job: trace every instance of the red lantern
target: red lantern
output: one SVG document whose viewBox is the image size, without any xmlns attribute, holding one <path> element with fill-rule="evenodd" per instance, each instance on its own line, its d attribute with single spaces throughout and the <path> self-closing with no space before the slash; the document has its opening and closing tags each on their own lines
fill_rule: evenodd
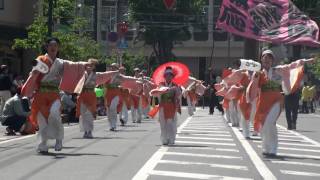
<svg viewBox="0 0 320 180">
<path fill-rule="evenodd" d="M 128 23 L 126 22 L 121 22 L 123 23 L 119 23 L 117 27 L 118 27 L 118 31 L 120 34 L 124 34 L 128 32 Z"/>
<path fill-rule="evenodd" d="M 176 3 L 176 0 L 163 0 L 164 3 L 167 9 L 169 10 L 173 9 Z"/>
</svg>

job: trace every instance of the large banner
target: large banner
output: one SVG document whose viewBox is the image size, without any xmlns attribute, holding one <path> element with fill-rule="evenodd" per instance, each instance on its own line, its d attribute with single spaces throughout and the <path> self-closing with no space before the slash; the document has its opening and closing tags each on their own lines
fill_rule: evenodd
<svg viewBox="0 0 320 180">
<path fill-rule="evenodd" d="M 264 41 L 276 43 L 295 44 L 300 44 L 310 46 L 320 46 L 319 37 L 319 29 L 316 23 L 303 13 L 289 0 L 223 0 L 220 11 L 220 15 L 216 23 L 218 28 L 220 28 L 232 33 L 249 38 L 255 39 L 260 41 Z"/>
</svg>

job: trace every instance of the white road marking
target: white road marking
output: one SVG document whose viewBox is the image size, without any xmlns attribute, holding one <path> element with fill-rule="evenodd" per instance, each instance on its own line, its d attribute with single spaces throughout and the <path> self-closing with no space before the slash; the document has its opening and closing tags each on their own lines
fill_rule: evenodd
<svg viewBox="0 0 320 180">
<path fill-rule="evenodd" d="M 300 138 L 295 135 L 286 135 L 278 134 L 278 137 L 282 137 L 291 138 Z"/>
<path fill-rule="evenodd" d="M 238 152 L 240 151 L 236 149 L 224 148 L 220 148 L 204 147 L 187 147 L 181 146 L 183 147 L 176 146 L 170 147 L 173 149 L 180 149 L 178 148 L 184 149 L 188 149 L 203 150 L 210 150 L 219 151 L 226 152 L 224 151 L 229 152 Z"/>
<path fill-rule="evenodd" d="M 211 138 L 206 137 L 202 137 L 188 136 L 183 136 L 177 135 L 176 138 L 181 139 L 192 139 L 207 140 L 222 141 L 233 141 L 233 139 L 227 138 L 215 138 L 211 137 Z"/>
<path fill-rule="evenodd" d="M 318 173 L 308 172 L 296 171 L 284 170 L 280 170 L 281 173 L 288 175 L 303 176 L 318 177 L 320 177 L 320 174 Z"/>
<path fill-rule="evenodd" d="M 306 158 L 320 160 L 320 156 L 309 155 L 301 154 L 297 154 L 283 153 L 277 153 L 277 155 L 282 156 L 290 157 L 299 158 Z"/>
<path fill-rule="evenodd" d="M 171 155 L 184 156 L 199 157 L 214 158 L 230 159 L 243 159 L 243 158 L 239 156 L 235 156 L 221 155 L 217 155 L 205 154 L 193 153 L 189 153 L 173 152 L 165 152 L 165 155 Z"/>
<path fill-rule="evenodd" d="M 282 142 L 278 142 L 279 145 L 282 145 L 295 146 L 310 147 L 320 147 L 318 146 L 313 144 L 309 144 L 297 143 L 290 143 Z M 263 141 L 259 141 L 253 140 L 253 142 L 261 144 L 262 142 Z"/>
<path fill-rule="evenodd" d="M 154 170 L 149 173 L 152 175 L 164 176 L 173 177 L 186 178 L 195 179 L 212 180 L 210 179 L 228 180 L 252 180 L 248 178 L 232 177 L 225 176 L 213 175 L 206 174 L 194 173 L 189 173 L 173 171 L 162 171 Z"/>
<path fill-rule="evenodd" d="M 144 165 L 137 173 L 132 179 L 133 180 L 144 180 L 148 178 L 150 174 L 151 171 L 155 168 L 158 163 L 162 158 L 167 151 L 168 151 L 169 147 L 162 147 L 157 151 L 153 154 L 153 155 Z M 193 117 L 188 117 L 179 127 L 177 131 L 178 132 L 179 132 L 189 123 L 192 118 Z"/>
<path fill-rule="evenodd" d="M 316 146 L 320 147 L 320 143 L 305 136 L 297 132 L 293 131 L 291 131 L 291 133 L 301 138 L 302 138 L 307 141 L 311 143 L 312 144 L 316 145 Z M 277 124 L 278 127 L 282 129 L 284 129 L 286 128 L 282 126 Z"/>
<path fill-rule="evenodd" d="M 248 155 L 252 162 L 255 166 L 260 174 L 263 178 L 264 179 L 271 180 L 275 180 L 277 179 L 270 170 L 261 159 L 257 154 L 256 152 L 249 143 L 242 135 L 238 130 L 237 128 L 233 127 L 231 127 L 234 133 L 238 139 Z"/>
<path fill-rule="evenodd" d="M 223 131 L 216 131 L 202 130 L 204 131 L 198 130 L 184 130 L 183 128 L 182 132 L 191 132 L 206 133 L 214 133 L 225 134 L 229 134 L 229 132 Z"/>
<path fill-rule="evenodd" d="M 189 134 L 184 134 L 187 135 L 198 136 L 213 137 L 231 137 L 231 135 L 229 134 L 203 134 L 191 133 Z M 183 133 L 182 135 L 184 135 Z"/>
<path fill-rule="evenodd" d="M 320 150 L 316 149 L 304 149 L 306 148 L 302 149 L 300 148 L 296 148 L 282 147 L 278 147 L 279 150 L 283 150 L 296 151 L 310 152 L 314 152 L 319 153 L 320 151 Z M 260 145 L 257 146 L 260 148 L 262 148 L 262 146 Z"/>
<path fill-rule="evenodd" d="M 187 127 L 183 129 L 192 130 L 218 130 L 227 129 L 224 127 L 225 128 L 215 127 L 206 128 L 200 127 L 201 128 L 196 127 Z"/>
<path fill-rule="evenodd" d="M 186 165 L 198 165 L 207 166 L 215 168 L 221 168 L 237 170 L 241 170 L 248 171 L 248 168 L 245 166 L 232 165 L 220 164 L 214 164 L 208 163 L 196 162 L 180 161 L 165 160 L 161 160 L 159 163 L 167 164 L 171 164 Z"/>
<path fill-rule="evenodd" d="M 309 166 L 320 167 L 320 164 L 310 163 L 299 162 L 289 161 L 271 161 L 272 163 L 279 164 L 287 164 L 294 165 Z"/>
<path fill-rule="evenodd" d="M 3 144 L 16 141 L 21 140 L 28 139 L 36 136 L 36 134 L 31 134 L 33 135 L 28 135 L 16 138 L 14 138 L 6 140 L 0 142 L 0 144 Z"/>
<path fill-rule="evenodd" d="M 195 144 L 210 145 L 216 145 L 231 146 L 236 146 L 236 144 L 232 143 L 225 143 L 211 142 L 207 142 L 191 141 L 176 141 L 176 143 L 185 144 Z"/>
<path fill-rule="evenodd" d="M 192 127 L 189 123 L 186 127 L 190 127 L 203 128 L 226 128 L 226 126 L 216 125 L 192 125 Z"/>
<path fill-rule="evenodd" d="M 280 141 L 284 141 L 295 142 L 307 142 L 301 139 L 300 140 L 294 139 L 282 138 L 277 139 Z"/>
</svg>

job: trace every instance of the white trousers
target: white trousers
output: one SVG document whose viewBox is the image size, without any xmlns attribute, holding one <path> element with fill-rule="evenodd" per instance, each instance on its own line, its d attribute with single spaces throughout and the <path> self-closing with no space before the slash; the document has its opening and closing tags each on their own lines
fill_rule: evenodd
<svg viewBox="0 0 320 180">
<path fill-rule="evenodd" d="M 170 119 L 166 120 L 164 117 L 164 113 L 163 108 L 160 108 L 159 115 L 159 119 L 161 130 L 161 138 L 162 144 L 173 144 L 175 143 L 175 139 L 177 131 L 177 116 L 175 115 L 176 116 L 172 119 Z"/>
<path fill-rule="evenodd" d="M 2 114 L 5 103 L 11 96 L 11 92 L 7 90 L 3 90 L 5 91 L 0 91 L 0 115 Z"/>
<path fill-rule="evenodd" d="M 189 95 L 187 95 L 187 99 L 188 109 L 188 113 L 190 116 L 194 115 L 194 113 L 196 109 L 191 100 L 191 99 Z"/>
<path fill-rule="evenodd" d="M 128 111 L 126 103 L 123 103 L 121 112 L 119 114 L 120 119 L 124 120 L 125 124 L 128 122 Z"/>
<path fill-rule="evenodd" d="M 144 117 L 148 117 L 149 115 L 148 114 L 150 110 L 150 105 L 149 105 L 145 108 L 143 108 L 143 113 Z"/>
<path fill-rule="evenodd" d="M 250 121 L 249 119 L 250 122 L 249 123 L 253 125 L 254 124 L 254 120 L 256 112 L 256 108 L 257 98 L 255 98 L 251 103 L 251 108 Z M 257 133 L 256 131 L 255 133 Z"/>
<path fill-rule="evenodd" d="M 82 132 L 86 132 L 93 131 L 94 127 L 93 121 L 94 123 L 94 117 L 92 113 L 87 107 L 85 104 L 81 103 L 80 108 L 80 114 L 79 121 L 80 131 Z"/>
<path fill-rule="evenodd" d="M 271 109 L 267 116 L 261 131 L 262 144 L 262 148 L 264 153 L 270 153 L 275 154 L 277 153 L 278 141 L 278 137 L 276 123 L 277 120 L 280 112 L 280 104 L 279 102 L 275 104 L 274 104 Z"/>
<path fill-rule="evenodd" d="M 224 109 L 225 114 L 224 112 L 224 119 L 228 122 L 226 123 L 231 123 L 231 117 L 230 112 L 230 108 L 226 108 L 228 109 Z"/>
<path fill-rule="evenodd" d="M 117 120 L 117 107 L 119 103 L 119 97 L 117 96 L 113 98 L 111 102 L 110 107 L 107 108 L 108 112 L 107 114 L 109 123 L 110 124 L 110 128 L 116 128 Z"/>
<path fill-rule="evenodd" d="M 61 114 L 60 107 L 61 109 L 61 104 L 60 100 L 56 100 L 51 106 L 49 115 L 48 120 L 39 112 L 37 115 L 37 119 L 39 127 L 39 133 L 41 141 L 41 142 L 38 147 L 39 150 L 47 151 L 48 147 L 47 146 L 47 140 L 50 139 L 62 140 L 64 136 L 64 129 L 61 118 Z"/>
<path fill-rule="evenodd" d="M 134 106 L 131 107 L 132 111 L 131 110 L 132 116 L 132 121 L 135 122 L 141 122 L 142 118 L 142 102 L 140 97 L 139 99 L 139 103 L 138 108 L 134 108 Z"/>
<path fill-rule="evenodd" d="M 232 125 L 233 126 L 239 126 L 239 122 L 240 120 L 239 116 L 238 107 L 237 103 L 235 101 L 231 100 L 229 105 L 230 113 L 230 117 Z"/>
<path fill-rule="evenodd" d="M 239 111 L 241 118 L 240 118 L 242 130 L 242 133 L 245 138 L 249 138 L 250 136 L 250 123 L 249 119 L 245 119 L 241 111 Z"/>
</svg>

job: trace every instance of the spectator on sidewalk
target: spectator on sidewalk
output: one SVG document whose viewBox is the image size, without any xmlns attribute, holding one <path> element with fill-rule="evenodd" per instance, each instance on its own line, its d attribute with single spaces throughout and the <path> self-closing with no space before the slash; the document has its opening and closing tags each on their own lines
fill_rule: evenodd
<svg viewBox="0 0 320 180">
<path fill-rule="evenodd" d="M 1 65 L 0 68 L 0 116 L 2 113 L 2 111 L 4 107 L 5 103 L 11 96 L 11 92 L 10 92 L 12 85 L 12 83 L 8 73 L 9 71 L 9 69 L 7 65 Z"/>
<path fill-rule="evenodd" d="M 312 98 L 313 98 L 315 93 L 314 92 L 313 88 L 308 84 L 310 83 L 306 83 L 305 81 L 304 86 L 302 90 L 301 101 L 302 99 L 302 113 L 309 113 L 309 107 L 312 113 L 313 111 L 313 107 L 314 106 L 310 107 L 312 102 Z"/>
<path fill-rule="evenodd" d="M 16 132 L 21 132 L 19 133 L 23 134 L 24 130 L 28 128 L 27 125 L 28 127 L 27 119 L 30 114 L 30 111 L 28 105 L 24 103 L 21 94 L 21 88 L 17 88 L 17 93 L 6 101 L 4 106 L 3 113 L 0 117 L 1 122 L 3 126 L 7 126 L 6 131 L 7 129 L 7 135 L 15 135 Z M 26 106 L 28 107 L 23 107 Z"/>
</svg>

